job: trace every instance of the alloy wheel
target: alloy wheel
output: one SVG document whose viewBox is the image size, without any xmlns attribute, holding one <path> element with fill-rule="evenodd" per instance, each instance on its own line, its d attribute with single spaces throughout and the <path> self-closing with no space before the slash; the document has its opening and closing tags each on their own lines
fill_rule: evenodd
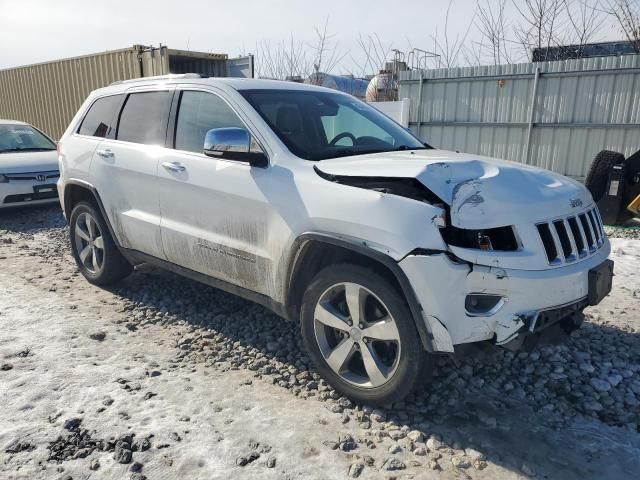
<svg viewBox="0 0 640 480">
<path fill-rule="evenodd" d="M 314 310 L 314 325 L 315 337 L 321 353 L 329 367 L 346 382 L 364 388 L 377 388 L 390 380 L 397 369 L 401 351 L 400 335 L 394 318 L 379 297 L 362 285 L 344 282 L 331 286 L 320 297 Z"/>
<path fill-rule="evenodd" d="M 77 251 L 80 262 L 85 269 L 92 274 L 98 274 L 102 270 L 104 261 L 104 242 L 101 230 L 97 222 L 89 213 L 83 212 L 78 217 L 75 223 L 74 236 Z"/>
</svg>

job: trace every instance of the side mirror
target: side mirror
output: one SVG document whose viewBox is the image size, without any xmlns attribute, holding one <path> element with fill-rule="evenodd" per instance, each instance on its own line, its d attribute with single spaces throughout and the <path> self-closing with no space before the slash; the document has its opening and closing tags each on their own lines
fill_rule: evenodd
<svg viewBox="0 0 640 480">
<path fill-rule="evenodd" d="M 203 151 L 205 155 L 215 158 L 227 159 L 246 162 L 253 166 L 257 166 L 264 167 L 268 165 L 267 157 L 256 142 L 252 140 L 248 131 L 242 128 L 230 127 L 228 128 L 222 128 L 212 129 L 207 132 L 205 138 Z"/>
</svg>

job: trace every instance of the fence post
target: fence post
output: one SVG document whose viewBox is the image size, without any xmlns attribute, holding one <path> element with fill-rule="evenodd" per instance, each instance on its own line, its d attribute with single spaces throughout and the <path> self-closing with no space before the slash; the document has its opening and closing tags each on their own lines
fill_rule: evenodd
<svg viewBox="0 0 640 480">
<path fill-rule="evenodd" d="M 527 138 L 525 146 L 524 159 L 523 164 L 529 164 L 530 158 L 530 153 L 532 132 L 534 124 L 537 95 L 538 84 L 540 76 L 540 67 L 536 66 L 533 89 L 529 111 L 529 117 L 527 134 Z"/>
<path fill-rule="evenodd" d="M 416 136 L 422 140 L 421 134 L 422 120 L 422 108 L 423 110 L 422 104 L 423 82 L 423 71 L 424 70 L 420 69 L 419 84 L 418 101 L 417 114 L 416 118 L 417 126 Z"/>
</svg>

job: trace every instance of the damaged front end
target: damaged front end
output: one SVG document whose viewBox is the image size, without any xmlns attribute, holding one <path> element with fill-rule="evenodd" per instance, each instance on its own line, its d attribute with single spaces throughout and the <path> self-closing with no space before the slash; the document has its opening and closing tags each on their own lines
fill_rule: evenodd
<svg viewBox="0 0 640 480">
<path fill-rule="evenodd" d="M 591 273 L 604 265 L 610 250 L 598 213 L 588 192 L 581 184 L 552 172 L 508 162 L 434 150 L 373 155 L 351 160 L 339 159 L 319 162 L 315 169 L 318 175 L 332 182 L 407 198 L 439 207 L 442 213 L 428 225 L 414 228 L 436 228 L 446 248 L 442 250 L 434 249 L 425 242 L 399 261 L 424 309 L 424 321 L 433 334 L 436 351 L 453 352 L 456 345 L 486 341 L 514 350 L 534 348 L 537 343 L 557 341 L 579 327 L 583 319 L 582 310 L 592 302 Z M 598 300 L 609 292 L 612 271 L 608 271 L 609 289 Z M 547 227 L 553 235 L 544 237 Z"/>
</svg>

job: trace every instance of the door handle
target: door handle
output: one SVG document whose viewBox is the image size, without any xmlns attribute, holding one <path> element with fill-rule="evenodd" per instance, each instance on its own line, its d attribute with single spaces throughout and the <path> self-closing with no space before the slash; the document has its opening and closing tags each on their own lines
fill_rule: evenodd
<svg viewBox="0 0 640 480">
<path fill-rule="evenodd" d="M 161 166 L 168 170 L 174 172 L 182 172 L 186 170 L 186 167 L 182 164 L 178 162 L 163 162 Z"/>
<path fill-rule="evenodd" d="M 109 149 L 103 149 L 105 150 L 100 150 L 96 151 L 97 155 L 104 159 L 111 158 L 115 157 L 114 156 L 114 153 Z"/>
</svg>

